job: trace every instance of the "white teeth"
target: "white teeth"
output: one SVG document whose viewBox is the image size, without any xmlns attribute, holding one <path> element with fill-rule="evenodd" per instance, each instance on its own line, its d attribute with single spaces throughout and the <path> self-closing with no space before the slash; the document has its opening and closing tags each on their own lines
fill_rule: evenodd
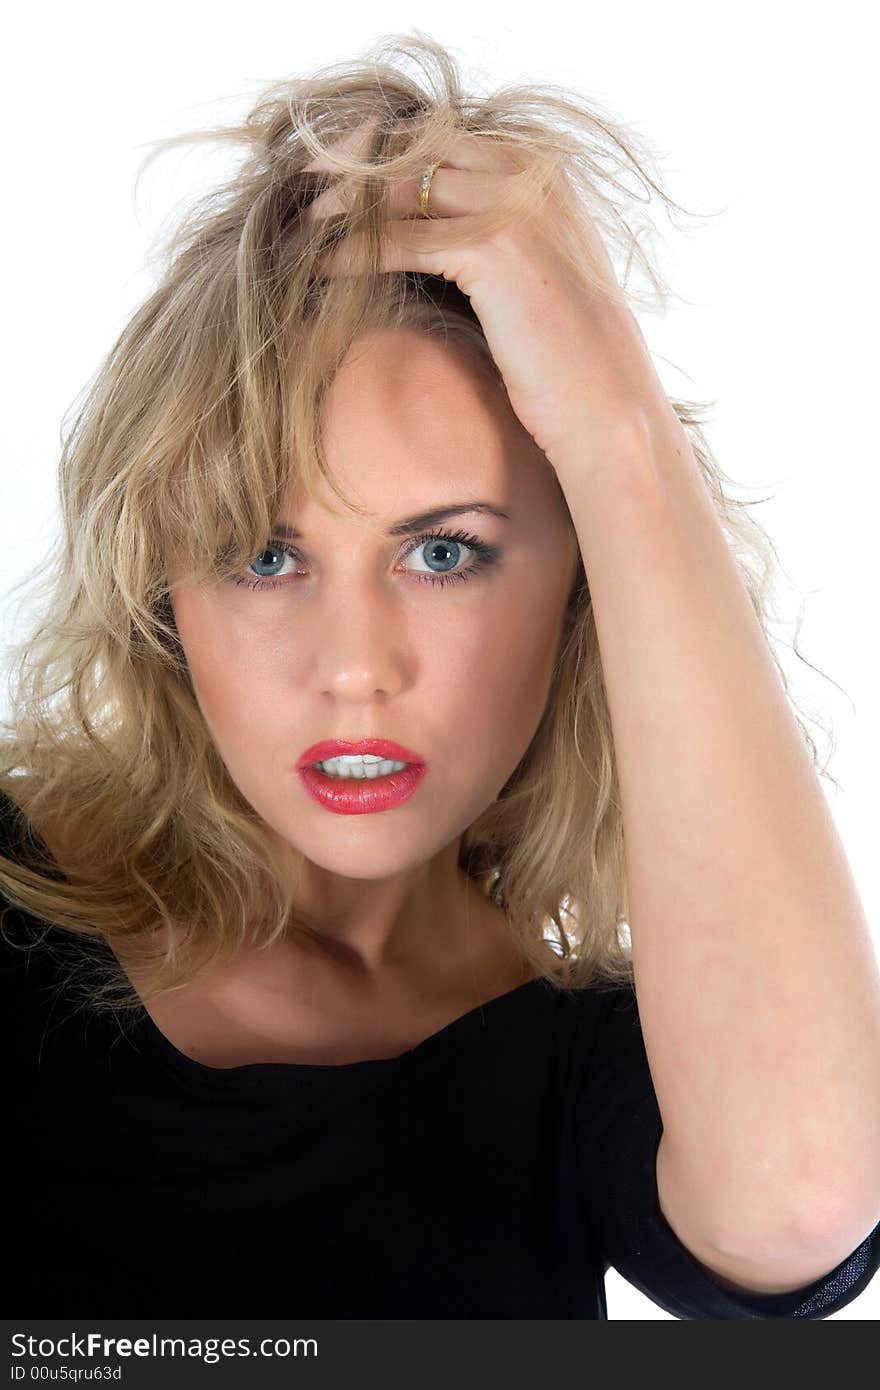
<svg viewBox="0 0 880 1390">
<path fill-rule="evenodd" d="M 382 758 L 376 755 L 342 755 L 316 764 L 321 771 L 330 776 L 352 779 L 372 779 L 402 770 L 409 764 Z"/>
</svg>

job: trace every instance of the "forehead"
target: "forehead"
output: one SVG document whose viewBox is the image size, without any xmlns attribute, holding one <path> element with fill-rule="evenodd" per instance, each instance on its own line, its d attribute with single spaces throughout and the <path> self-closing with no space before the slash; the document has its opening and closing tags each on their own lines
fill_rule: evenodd
<svg viewBox="0 0 880 1390">
<path fill-rule="evenodd" d="M 397 516 L 446 499 L 453 502 L 466 495 L 493 498 L 501 505 L 539 501 L 538 494 L 556 481 L 548 462 L 516 417 L 491 365 L 481 362 L 478 348 L 417 329 L 380 329 L 361 336 L 353 346 L 327 393 L 322 416 L 322 438 L 329 468 L 347 496 L 379 518 Z M 295 484 L 287 500 L 292 514 L 301 514 L 315 506 L 301 485 Z"/>
<path fill-rule="evenodd" d="M 439 334 L 411 328 L 375 330 L 361 336 L 350 350 L 327 395 L 324 425 L 328 443 L 350 431 L 358 432 L 361 421 L 387 440 L 397 434 L 409 448 L 414 442 L 469 437 L 489 445 L 498 435 L 509 433 L 513 419 L 504 392 L 481 363 L 477 349 L 451 336 L 444 342 Z"/>
</svg>

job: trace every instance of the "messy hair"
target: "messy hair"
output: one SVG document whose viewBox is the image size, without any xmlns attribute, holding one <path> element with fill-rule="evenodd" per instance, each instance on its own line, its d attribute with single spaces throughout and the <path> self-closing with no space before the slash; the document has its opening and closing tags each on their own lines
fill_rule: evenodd
<svg viewBox="0 0 880 1390">
<path fill-rule="evenodd" d="M 232 780 L 210 737 L 192 686 L 170 606 L 168 555 L 186 555 L 190 568 L 175 584 L 229 578 L 261 554 L 288 489 L 299 479 L 317 503 L 319 479 L 357 515 L 326 466 L 320 430 L 322 402 L 354 340 L 367 329 L 416 327 L 470 353 L 474 365 L 501 380 L 469 298 L 443 276 L 379 271 L 381 229 L 393 187 L 437 163 L 460 133 L 474 133 L 503 145 L 515 169 L 495 207 L 470 219 L 468 236 L 488 235 L 555 197 L 553 225 L 571 275 L 603 289 L 578 237 L 579 218 L 591 216 L 621 273 L 622 293 L 634 307 L 662 304 L 670 292 L 643 244 L 637 210 L 654 192 L 670 211 L 685 211 L 664 191 L 653 155 L 641 139 L 574 92 L 550 85 L 507 85 L 483 96 L 467 91 L 452 53 L 416 30 L 380 39 L 362 57 L 264 88 L 242 121 L 155 142 L 154 153 L 188 142 L 225 142 L 243 153 L 232 176 L 193 204 L 155 251 L 159 282 L 130 318 L 101 364 L 62 443 L 59 479 L 62 536 L 40 589 L 45 600 L 41 617 L 10 650 L 9 706 L 0 741 L 0 785 L 13 835 L 0 859 L 0 888 L 11 907 L 62 930 L 61 939 L 85 950 L 94 942 L 141 950 L 139 994 L 111 952 L 89 954 L 89 970 L 71 970 L 93 1009 L 128 1009 L 192 981 L 248 945 L 273 944 L 297 918 L 296 879 L 272 836 Z M 530 745 L 503 789 L 461 836 L 459 866 L 504 913 L 523 960 L 560 989 L 633 983 L 621 808 L 611 722 L 587 577 L 580 561 L 543 715 Z M 672 398 L 788 695 L 788 680 L 768 636 L 776 550 L 744 502 L 732 497 L 700 427 L 708 406 Z M 322 277 L 315 267 L 320 255 L 353 231 L 376 253 L 359 274 Z M 337 191 L 342 212 L 326 219 L 304 219 L 303 210 L 329 187 Z M 369 148 L 353 153 L 344 137 L 371 127 Z M 817 748 L 796 709 L 795 717 L 820 774 Z M 457 234 L 438 220 L 434 229 L 453 246 Z M 631 284 L 636 270 L 648 279 L 647 297 Z M 558 956 L 558 972 L 546 962 L 548 940 Z M 52 845 L 51 826 L 69 830 Z"/>
</svg>

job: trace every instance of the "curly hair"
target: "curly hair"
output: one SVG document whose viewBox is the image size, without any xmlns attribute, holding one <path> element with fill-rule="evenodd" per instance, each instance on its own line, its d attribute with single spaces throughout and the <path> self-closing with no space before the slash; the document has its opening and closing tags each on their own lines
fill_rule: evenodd
<svg viewBox="0 0 880 1390">
<path fill-rule="evenodd" d="M 0 858 L 0 887 L 10 907 L 61 929 L 64 942 L 84 949 L 66 956 L 91 1008 L 127 1009 L 188 983 L 247 944 L 277 941 L 296 914 L 295 887 L 264 825 L 235 785 L 211 740 L 192 687 L 169 601 L 167 558 L 184 550 L 193 562 L 188 581 L 230 576 L 262 552 L 281 499 L 300 477 L 312 499 L 319 476 L 356 513 L 327 471 L 320 430 L 322 401 L 355 338 L 368 327 L 417 327 L 468 347 L 476 365 L 499 376 L 471 303 L 452 281 L 424 274 L 379 272 L 378 250 L 390 189 L 438 160 L 460 132 L 476 133 L 505 145 L 518 168 L 501 203 L 472 220 L 469 235 L 490 234 L 566 186 L 553 223 L 572 274 L 591 278 L 576 231 L 585 210 L 622 268 L 622 291 L 633 304 L 663 304 L 669 292 L 634 226 L 639 206 L 655 192 L 669 210 L 685 211 L 664 191 L 652 154 L 635 135 L 575 93 L 550 85 L 508 85 L 483 96 L 467 91 L 452 53 L 417 30 L 377 40 L 361 57 L 265 88 L 241 122 L 159 140 L 154 154 L 187 142 L 224 142 L 244 152 L 229 180 L 196 201 L 157 249 L 158 284 L 131 317 L 102 362 L 62 443 L 59 476 L 62 534 L 52 567 L 40 584 L 46 603 L 36 626 L 10 650 L 9 708 L 0 739 L 0 792 L 8 801 L 13 838 Z M 623 830 L 612 731 L 588 584 L 581 561 L 545 709 L 533 740 L 503 790 L 461 836 L 459 866 L 504 913 L 523 958 L 560 989 L 632 983 Z M 768 637 L 776 550 L 743 501 L 732 498 L 701 429 L 707 406 L 673 399 L 789 698 L 789 684 Z M 352 230 L 378 253 L 362 274 L 321 279 L 315 268 L 321 253 Z M 95 941 L 142 948 L 146 972 L 139 994 L 114 958 L 86 950 Z M 300 216 L 314 198 L 333 186 L 343 212 L 321 221 Z M 344 136 L 370 124 L 374 130 L 366 153 L 346 153 Z M 648 277 L 648 297 L 631 288 L 634 268 Z M 817 748 L 798 713 L 794 714 L 817 767 Z M 546 964 L 548 939 L 559 957 L 558 973 Z"/>
</svg>

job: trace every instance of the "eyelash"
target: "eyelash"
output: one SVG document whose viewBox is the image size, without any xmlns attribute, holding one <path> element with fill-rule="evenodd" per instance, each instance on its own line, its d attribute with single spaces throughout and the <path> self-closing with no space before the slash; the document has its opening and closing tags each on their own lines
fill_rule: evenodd
<svg viewBox="0 0 880 1390">
<path fill-rule="evenodd" d="M 438 574 L 417 573 L 412 576 L 418 581 L 442 586 L 447 583 L 467 580 L 484 568 L 496 562 L 500 554 L 500 548 L 465 531 L 438 529 L 414 537 L 402 558 L 406 558 L 420 547 L 434 540 L 451 540 L 467 546 L 474 554 L 468 570 Z M 243 575 L 233 579 L 236 586 L 243 585 L 253 590 L 285 588 L 296 576 L 289 576 L 278 579 Z M 299 552 L 285 542 L 273 537 L 266 548 L 280 551 L 293 559 L 300 559 Z"/>
</svg>

